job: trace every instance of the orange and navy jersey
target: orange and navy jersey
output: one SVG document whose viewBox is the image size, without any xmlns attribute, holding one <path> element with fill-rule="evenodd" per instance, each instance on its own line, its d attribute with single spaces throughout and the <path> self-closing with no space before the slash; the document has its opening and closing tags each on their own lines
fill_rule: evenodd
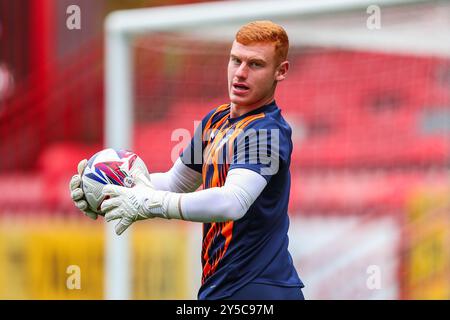
<svg viewBox="0 0 450 320">
<path fill-rule="evenodd" d="M 290 186 L 290 173 L 289 169 L 292 150 L 291 129 L 281 114 L 281 110 L 273 102 L 239 117 L 230 118 L 230 105 L 222 105 L 208 113 L 197 130 L 189 146 L 183 151 L 181 158 L 184 164 L 202 174 L 204 189 L 224 186 L 228 171 L 238 168 L 245 168 L 259 173 L 267 180 L 268 184 L 243 217 L 235 221 L 203 223 L 203 239 L 201 257 L 203 270 L 202 275 L 202 285 L 199 291 L 198 299 L 217 299 L 226 298 L 242 287 L 250 282 L 295 287 L 304 287 L 294 267 L 292 259 L 288 251 L 288 235 L 289 219 L 287 214 Z"/>
</svg>

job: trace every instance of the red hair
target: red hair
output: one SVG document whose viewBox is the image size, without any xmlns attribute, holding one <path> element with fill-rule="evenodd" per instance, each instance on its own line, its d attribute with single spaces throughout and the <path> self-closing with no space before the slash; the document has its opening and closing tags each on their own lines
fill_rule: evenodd
<svg viewBox="0 0 450 320">
<path fill-rule="evenodd" d="M 288 52 L 289 46 L 289 42 L 287 34 L 285 30 L 281 26 L 270 21 L 255 21 L 247 24 L 241 27 L 238 31 L 235 38 L 237 42 L 246 45 L 257 43 L 273 43 L 275 46 L 275 53 L 280 62 L 286 60 Z"/>
</svg>

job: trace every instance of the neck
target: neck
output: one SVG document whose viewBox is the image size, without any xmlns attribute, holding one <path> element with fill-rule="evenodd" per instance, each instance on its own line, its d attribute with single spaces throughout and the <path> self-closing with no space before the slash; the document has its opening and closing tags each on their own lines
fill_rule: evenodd
<svg viewBox="0 0 450 320">
<path fill-rule="evenodd" d="M 274 96 L 270 97 L 270 98 L 256 104 L 248 106 L 243 106 L 236 104 L 232 102 L 231 104 L 230 111 L 230 118 L 236 118 L 241 116 L 247 113 L 257 109 L 263 106 L 268 104 L 274 100 Z"/>
</svg>

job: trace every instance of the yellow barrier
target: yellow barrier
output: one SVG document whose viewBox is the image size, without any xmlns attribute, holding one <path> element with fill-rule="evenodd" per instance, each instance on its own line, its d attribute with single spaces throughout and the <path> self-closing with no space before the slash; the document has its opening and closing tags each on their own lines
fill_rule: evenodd
<svg viewBox="0 0 450 320">
<path fill-rule="evenodd" d="M 187 245 L 188 231 L 182 223 L 171 221 L 150 221 L 147 223 L 133 226 L 133 239 L 134 275 L 133 279 L 134 295 L 135 299 L 188 299 L 187 274 Z"/>
<path fill-rule="evenodd" d="M 65 221 L 48 219 L 42 220 L 24 221 L 13 219 L 0 219 L 0 299 L 102 299 L 104 295 L 104 224 L 100 221 L 95 222 L 80 220 Z M 133 299 L 184 299 L 189 298 L 186 269 L 187 261 L 186 251 L 188 232 L 181 223 L 153 221 L 138 222 L 132 227 L 133 291 Z"/>
<path fill-rule="evenodd" d="M 17 221 L 1 222 L 0 241 L 0 259 L 2 263 L 0 267 L 0 298 L 7 299 L 101 299 L 103 295 L 103 237 L 99 223 L 88 224 L 84 223 L 53 221 L 47 219 L 43 221 L 35 221 L 31 222 Z"/>
<path fill-rule="evenodd" d="M 448 271 L 450 270 L 450 210 L 449 193 L 445 191 L 441 193 L 434 193 L 424 192 L 415 196 L 409 207 L 409 218 L 407 232 L 407 246 L 405 254 L 405 298 L 410 299 L 450 299 L 450 275 Z"/>
</svg>

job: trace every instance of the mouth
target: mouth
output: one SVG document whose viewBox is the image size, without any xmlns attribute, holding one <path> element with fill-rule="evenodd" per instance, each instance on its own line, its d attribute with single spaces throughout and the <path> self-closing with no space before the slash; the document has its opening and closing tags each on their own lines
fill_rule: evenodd
<svg viewBox="0 0 450 320">
<path fill-rule="evenodd" d="M 238 94 L 243 94 L 249 91 L 250 88 L 245 84 L 241 83 L 233 83 L 232 88 L 233 93 Z"/>
</svg>

